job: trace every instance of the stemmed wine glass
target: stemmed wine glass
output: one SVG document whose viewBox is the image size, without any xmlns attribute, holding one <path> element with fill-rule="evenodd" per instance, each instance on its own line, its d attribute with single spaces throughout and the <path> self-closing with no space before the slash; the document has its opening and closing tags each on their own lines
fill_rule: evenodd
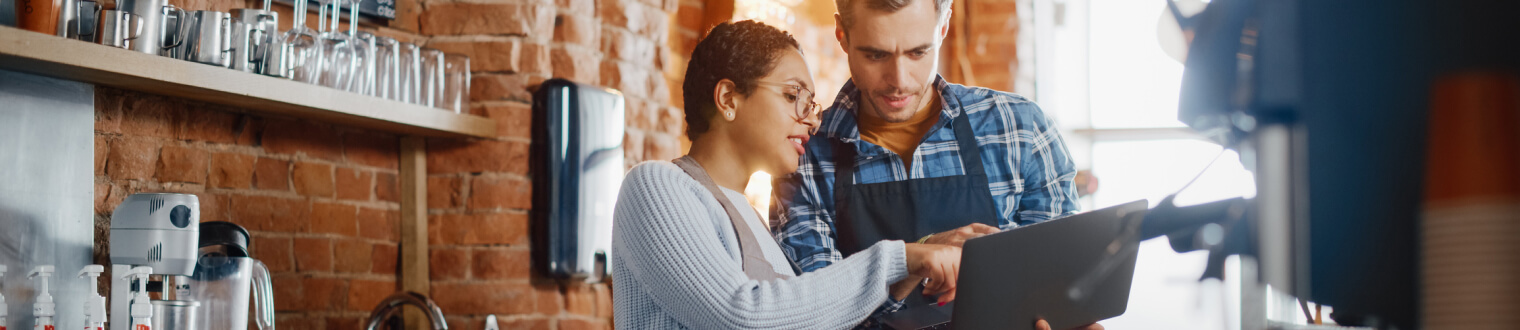
<svg viewBox="0 0 1520 330">
<path fill-rule="evenodd" d="M 324 56 L 322 63 L 322 73 L 319 84 L 341 90 L 348 90 L 353 81 L 354 66 L 355 58 L 354 49 L 349 36 L 339 31 L 342 0 L 321 0 L 323 8 L 319 12 L 319 16 L 332 15 L 324 18 L 323 23 L 319 27 L 320 31 L 318 40 Z M 330 24 L 326 23 L 328 18 L 332 19 Z"/>
<path fill-rule="evenodd" d="M 377 95 L 376 81 L 376 47 L 374 35 L 366 32 L 360 32 L 357 28 L 362 0 L 353 0 L 349 2 L 351 6 L 350 12 L 348 36 L 353 47 L 354 54 L 353 81 L 348 91 L 373 96 Z"/>
<path fill-rule="evenodd" d="M 318 43 L 320 34 L 306 26 L 307 0 L 294 0 L 292 28 L 281 36 L 282 60 L 285 64 L 286 75 L 297 81 L 314 84 L 318 82 L 321 74 L 323 55 L 322 49 Z"/>
</svg>

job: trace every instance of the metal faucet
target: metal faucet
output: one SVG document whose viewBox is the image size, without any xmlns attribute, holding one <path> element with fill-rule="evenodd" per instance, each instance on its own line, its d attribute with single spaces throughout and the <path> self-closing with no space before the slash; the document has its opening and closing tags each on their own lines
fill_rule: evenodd
<svg viewBox="0 0 1520 330">
<path fill-rule="evenodd" d="M 377 305 L 370 315 L 365 330 L 376 330 L 384 320 L 400 310 L 403 305 L 413 305 L 423 310 L 434 330 L 447 330 L 448 328 L 440 308 L 430 299 L 424 295 L 409 291 L 403 291 L 392 294 Z"/>
</svg>

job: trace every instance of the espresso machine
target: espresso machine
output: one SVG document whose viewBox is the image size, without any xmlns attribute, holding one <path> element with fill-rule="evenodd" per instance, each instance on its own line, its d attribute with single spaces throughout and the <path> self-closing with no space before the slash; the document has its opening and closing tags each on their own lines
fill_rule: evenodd
<svg viewBox="0 0 1520 330">
<path fill-rule="evenodd" d="M 191 300 L 189 276 L 193 274 L 198 257 L 200 210 L 197 196 L 189 194 L 161 193 L 142 193 L 129 196 L 113 211 L 110 230 L 110 254 L 112 274 L 111 287 L 110 330 L 126 330 L 131 328 L 133 315 L 153 315 L 154 329 L 183 329 L 189 327 L 175 327 L 176 323 L 184 325 L 192 324 L 200 303 Z M 150 305 L 134 304 L 134 298 L 148 294 L 143 290 L 159 292 L 158 298 L 151 300 Z M 132 273 L 133 269 L 150 269 L 146 276 L 121 276 Z M 149 306 L 152 312 L 140 310 Z"/>
</svg>

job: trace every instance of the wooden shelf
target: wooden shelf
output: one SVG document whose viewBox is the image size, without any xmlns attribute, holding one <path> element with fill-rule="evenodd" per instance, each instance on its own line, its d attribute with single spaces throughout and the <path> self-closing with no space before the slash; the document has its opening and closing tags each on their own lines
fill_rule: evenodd
<svg viewBox="0 0 1520 330">
<path fill-rule="evenodd" d="M 16 71 L 125 89 L 239 107 L 255 112 L 302 118 L 408 135 L 443 137 L 495 137 L 497 128 L 494 121 L 476 116 L 456 114 L 438 109 L 377 98 L 294 81 L 153 55 L 8 27 L 0 26 L 0 70 Z"/>
</svg>

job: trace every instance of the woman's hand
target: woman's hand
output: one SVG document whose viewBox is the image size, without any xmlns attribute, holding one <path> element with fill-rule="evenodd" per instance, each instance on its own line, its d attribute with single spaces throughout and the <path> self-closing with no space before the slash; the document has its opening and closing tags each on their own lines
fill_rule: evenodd
<svg viewBox="0 0 1520 330">
<path fill-rule="evenodd" d="M 961 259 L 961 248 L 947 245 L 911 243 L 906 243 L 905 248 L 907 260 L 908 272 L 913 275 L 924 277 L 929 279 L 923 293 L 927 295 L 939 295 L 938 303 L 942 305 L 954 300 L 959 267 Z"/>
</svg>

